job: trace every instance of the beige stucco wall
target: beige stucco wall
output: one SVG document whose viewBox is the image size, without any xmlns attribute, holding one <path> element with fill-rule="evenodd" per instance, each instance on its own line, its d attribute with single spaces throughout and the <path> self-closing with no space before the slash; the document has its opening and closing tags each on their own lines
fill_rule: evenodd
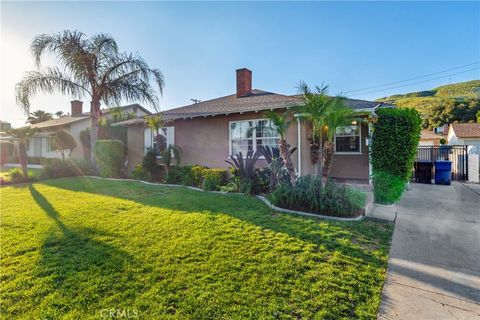
<svg viewBox="0 0 480 320">
<path fill-rule="evenodd" d="M 181 165 L 193 165 L 197 164 L 210 167 L 225 168 L 229 166 L 225 161 L 229 158 L 229 121 L 260 119 L 265 118 L 263 113 L 258 113 L 252 112 L 250 113 L 224 116 L 219 116 L 203 118 L 198 118 L 183 120 L 177 120 L 167 125 L 175 127 L 175 136 L 174 143 L 182 148 L 183 152 L 181 160 Z M 295 121 L 286 134 L 286 138 L 291 148 L 297 147 L 297 125 Z M 292 158 L 295 168 L 297 165 L 297 153 L 295 152 Z M 265 166 L 266 162 L 263 160 L 258 160 L 258 166 Z"/>
<path fill-rule="evenodd" d="M 136 165 L 141 163 L 143 159 L 145 150 L 144 147 L 144 125 L 143 124 L 139 125 L 134 125 L 128 126 L 127 135 L 127 153 L 128 173 L 134 170 Z"/>
</svg>

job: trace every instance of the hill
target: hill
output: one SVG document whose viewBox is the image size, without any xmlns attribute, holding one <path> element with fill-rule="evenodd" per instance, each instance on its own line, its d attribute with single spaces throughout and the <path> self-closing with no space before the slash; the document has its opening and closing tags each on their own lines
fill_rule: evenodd
<svg viewBox="0 0 480 320">
<path fill-rule="evenodd" d="M 440 126 L 446 123 L 459 122 L 473 122 L 477 120 L 477 116 L 480 116 L 480 80 L 474 80 L 463 82 L 441 86 L 430 90 L 394 95 L 377 99 L 377 101 L 386 102 L 401 107 L 415 108 L 422 115 L 423 121 L 423 127 L 430 129 Z"/>
</svg>

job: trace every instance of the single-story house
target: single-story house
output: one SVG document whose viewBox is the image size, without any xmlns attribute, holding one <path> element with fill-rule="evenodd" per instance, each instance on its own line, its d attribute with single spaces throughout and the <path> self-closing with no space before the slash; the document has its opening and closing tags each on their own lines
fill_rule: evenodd
<svg viewBox="0 0 480 320">
<path fill-rule="evenodd" d="M 249 151 L 255 151 L 260 146 L 278 146 L 279 136 L 268 130 L 270 126 L 264 115 L 264 111 L 269 110 L 284 112 L 288 109 L 301 105 L 304 101 L 297 95 L 286 95 L 252 88 L 252 72 L 246 68 L 236 70 L 236 92 L 230 95 L 196 103 L 162 112 L 166 125 L 166 133 L 167 144 L 175 144 L 183 150 L 180 165 L 200 165 L 217 168 L 228 168 L 226 160 L 241 151 L 244 155 Z M 353 121 L 351 125 L 338 130 L 335 139 L 335 152 L 333 165 L 331 169 L 331 176 L 335 178 L 356 180 L 368 182 L 370 173 L 368 143 L 370 127 L 368 123 L 357 123 Z M 128 165 L 130 170 L 140 163 L 147 149 L 154 147 L 154 133 L 146 127 L 144 119 L 139 118 L 116 123 L 128 127 L 127 135 L 128 147 Z M 314 172 L 310 159 L 309 140 L 311 129 L 307 124 L 294 119 L 286 135 L 286 139 L 291 148 L 297 147 L 297 151 L 293 153 L 292 160 L 298 175 L 304 175 Z M 368 116 L 373 114 L 377 108 L 385 106 L 382 103 L 352 99 L 345 99 L 348 106 Z M 264 165 L 263 160 L 258 165 Z"/>
<path fill-rule="evenodd" d="M 421 134 L 419 144 L 419 146 L 439 146 L 440 144 L 440 140 L 445 137 L 433 131 L 427 130 L 421 130 Z"/>
<path fill-rule="evenodd" d="M 449 145 L 467 145 L 472 147 L 469 149 L 469 153 L 473 153 L 480 154 L 480 123 L 452 123 L 449 127 L 447 139 Z"/>
<path fill-rule="evenodd" d="M 35 128 L 39 131 L 33 138 L 29 139 L 26 145 L 27 152 L 27 156 L 31 157 L 54 158 L 61 158 L 61 152 L 52 149 L 52 136 L 56 131 L 63 130 L 69 133 L 75 140 L 77 146 L 72 150 L 71 157 L 78 159 L 84 159 L 85 154 L 83 145 L 80 138 L 80 132 L 91 127 L 90 112 L 83 112 L 83 102 L 75 100 L 71 102 L 71 114 L 50 120 L 33 124 L 29 127 Z M 111 119 L 116 116 L 125 115 L 138 118 L 152 113 L 137 103 L 129 105 L 101 110 L 101 117 L 105 119 Z"/>
</svg>

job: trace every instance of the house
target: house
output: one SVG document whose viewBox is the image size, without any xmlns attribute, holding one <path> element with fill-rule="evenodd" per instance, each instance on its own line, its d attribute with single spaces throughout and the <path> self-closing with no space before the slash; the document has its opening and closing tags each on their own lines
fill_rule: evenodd
<svg viewBox="0 0 480 320">
<path fill-rule="evenodd" d="M 449 127 L 447 139 L 449 145 L 466 145 L 471 146 L 469 149 L 469 153 L 480 154 L 480 123 L 452 123 Z"/>
<path fill-rule="evenodd" d="M 72 150 L 71 158 L 83 159 L 87 153 L 85 151 L 80 138 L 80 133 L 85 130 L 91 128 L 89 112 L 83 112 L 83 102 L 76 100 L 71 101 L 71 114 L 58 118 L 30 125 L 39 131 L 35 136 L 29 140 L 26 146 L 27 152 L 27 156 L 32 157 L 55 158 L 61 158 L 61 152 L 52 149 L 52 135 L 59 130 L 64 130 L 70 134 L 75 139 L 77 147 Z M 112 120 L 123 115 L 127 115 L 130 117 L 142 117 L 152 113 L 140 105 L 135 104 L 115 108 L 105 109 L 101 111 L 101 117 L 105 119 Z"/>
<path fill-rule="evenodd" d="M 255 151 L 260 146 L 277 147 L 279 142 L 279 136 L 269 130 L 270 125 L 264 116 L 264 111 L 271 110 L 282 112 L 302 104 L 303 100 L 297 95 L 286 95 L 252 88 L 252 72 L 246 68 L 236 70 L 236 92 L 230 95 L 196 103 L 162 112 L 166 125 L 166 143 L 178 145 L 183 151 L 180 165 L 199 165 L 218 168 L 228 168 L 226 160 L 241 151 L 244 156 L 248 151 Z M 370 127 L 368 123 L 357 123 L 353 121 L 351 125 L 338 130 L 335 137 L 336 149 L 331 174 L 333 178 L 358 180 L 368 182 L 370 172 L 369 163 L 368 141 Z M 115 124 L 127 126 L 128 155 L 128 165 L 130 170 L 140 163 L 147 149 L 154 146 L 154 133 L 145 126 L 145 119 L 138 118 L 125 121 Z M 292 157 L 297 174 L 304 175 L 314 172 L 310 157 L 309 139 L 311 130 L 308 124 L 294 120 L 286 135 L 286 139 L 291 148 L 297 148 Z M 346 99 L 347 105 L 369 117 L 377 108 L 382 107 L 382 103 L 351 99 Z M 260 159 L 259 166 L 265 165 L 264 160 Z"/>
<path fill-rule="evenodd" d="M 440 140 L 445 138 L 441 135 L 433 131 L 427 130 L 421 130 L 421 134 L 419 144 L 419 146 L 439 146 L 440 144 Z"/>
</svg>

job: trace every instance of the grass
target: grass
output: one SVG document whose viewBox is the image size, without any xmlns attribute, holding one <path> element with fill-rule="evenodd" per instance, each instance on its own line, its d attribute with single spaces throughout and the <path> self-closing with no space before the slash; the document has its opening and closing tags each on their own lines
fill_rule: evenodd
<svg viewBox="0 0 480 320">
<path fill-rule="evenodd" d="M 186 189 L 150 186 L 134 182 L 118 182 L 88 178 L 64 178 L 1 188 L 1 317 L 7 319 L 99 319 L 104 309 L 137 314 L 139 319 L 313 319 L 375 319 L 379 305 L 393 226 L 369 220 L 358 222 L 338 222 L 317 220 L 273 212 L 257 199 L 236 195 L 208 194 Z"/>
</svg>

